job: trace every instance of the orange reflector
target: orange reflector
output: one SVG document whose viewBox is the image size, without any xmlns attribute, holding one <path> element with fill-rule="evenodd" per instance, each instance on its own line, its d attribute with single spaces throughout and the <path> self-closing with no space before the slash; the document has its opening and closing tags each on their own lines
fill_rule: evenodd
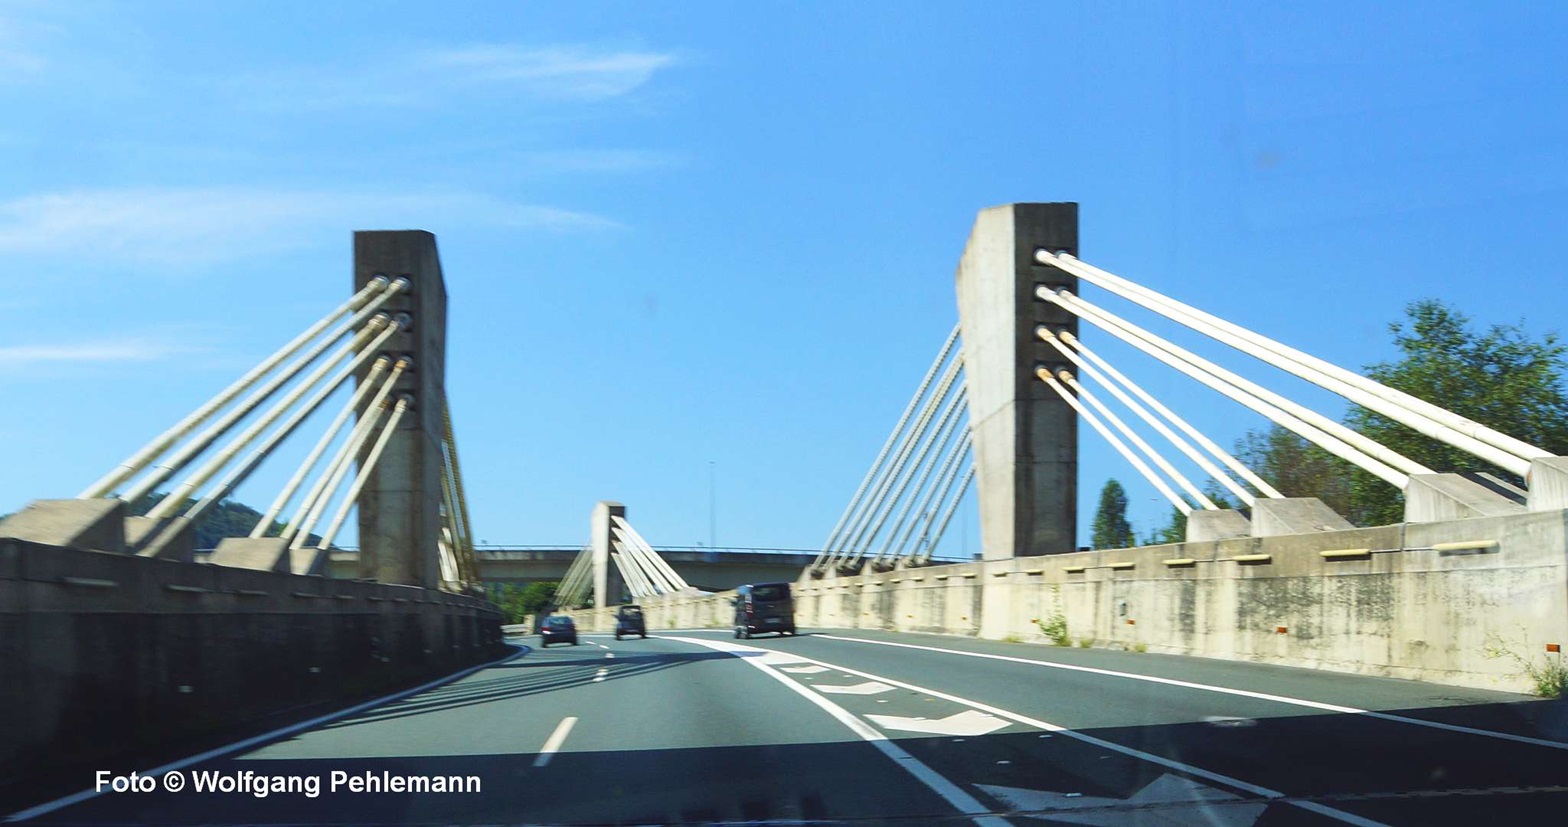
<svg viewBox="0 0 1568 827">
<path fill-rule="evenodd" d="M 1560 645 L 1555 643 L 1546 644 L 1546 651 L 1550 653 L 1560 653 L 1561 649 Z"/>
<path fill-rule="evenodd" d="M 1280 626 L 1276 628 L 1276 634 L 1286 634 L 1288 630 L 1286 626 Z"/>
<path fill-rule="evenodd" d="M 1126 621 L 1127 625 L 1135 625 L 1136 621 L 1133 619 L 1129 619 Z"/>
</svg>

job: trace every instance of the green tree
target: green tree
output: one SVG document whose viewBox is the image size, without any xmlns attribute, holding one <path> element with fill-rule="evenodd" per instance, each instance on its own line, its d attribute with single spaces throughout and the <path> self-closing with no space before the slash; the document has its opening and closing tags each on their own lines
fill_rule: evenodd
<svg viewBox="0 0 1568 827">
<path fill-rule="evenodd" d="M 1360 522 L 1352 494 L 1352 465 L 1313 444 L 1282 426 L 1274 425 L 1264 430 L 1250 430 L 1235 445 L 1236 457 L 1287 497 L 1318 497 L 1331 509 L 1352 522 Z"/>
<path fill-rule="evenodd" d="M 1425 299 L 1407 305 L 1404 320 L 1389 325 L 1400 358 L 1367 366 L 1363 373 L 1373 379 L 1559 455 L 1568 453 L 1568 400 L 1563 381 L 1563 355 L 1568 349 L 1553 332 L 1534 339 L 1518 325 L 1497 325 L 1479 332 L 1467 316 L 1441 301 Z M 1237 443 L 1237 456 L 1287 496 L 1316 497 L 1357 525 L 1388 525 L 1404 520 L 1403 494 L 1387 483 L 1332 455 L 1281 427 L 1274 426 L 1264 431 L 1251 431 Z M 1519 477 L 1369 410 L 1354 405 L 1345 417 L 1345 425 L 1439 473 L 1487 472 L 1518 485 Z"/>
<path fill-rule="evenodd" d="M 1475 329 L 1469 317 L 1441 301 L 1426 298 L 1406 306 L 1406 320 L 1389 325 L 1401 357 L 1397 361 L 1377 363 L 1364 368 L 1369 377 L 1560 456 L 1568 451 L 1568 399 L 1563 386 L 1563 355 L 1568 349 L 1553 332 L 1534 339 L 1520 325 L 1494 325 L 1482 332 Z M 1347 426 L 1440 473 L 1486 472 L 1519 485 L 1521 478 L 1364 408 L 1356 407 L 1346 417 Z M 1350 485 L 1353 509 L 1365 524 L 1386 524 L 1403 520 L 1403 494 L 1359 469 L 1351 472 Z"/>
<path fill-rule="evenodd" d="M 1154 528 L 1144 540 L 1144 545 L 1154 545 L 1185 542 L 1187 517 L 1179 508 L 1172 506 L 1169 520 L 1165 526 Z"/>
<path fill-rule="evenodd" d="M 1093 522 L 1091 544 L 1094 549 L 1111 549 L 1128 548 L 1135 544 L 1135 540 L 1132 529 L 1126 517 L 1128 503 L 1126 493 L 1122 485 L 1115 479 L 1111 479 L 1106 482 L 1101 491 L 1099 503 Z"/>
</svg>

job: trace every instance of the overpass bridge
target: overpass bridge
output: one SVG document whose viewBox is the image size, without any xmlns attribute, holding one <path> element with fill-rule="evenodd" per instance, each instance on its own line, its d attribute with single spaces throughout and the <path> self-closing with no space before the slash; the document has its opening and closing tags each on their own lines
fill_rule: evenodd
<svg viewBox="0 0 1568 827">
<path fill-rule="evenodd" d="M 794 581 L 815 558 L 818 550 L 676 546 L 659 546 L 654 549 L 689 585 L 702 590 L 716 592 L 755 582 Z M 486 583 L 523 584 L 563 580 L 582 549 L 562 546 L 521 545 L 517 546 L 476 546 L 475 553 L 479 581 Z M 358 550 L 333 551 L 330 563 L 332 577 L 352 579 L 358 573 Z"/>
<path fill-rule="evenodd" d="M 597 503 L 584 549 L 475 549 L 443 382 L 445 294 L 433 238 L 423 233 L 357 233 L 353 299 L 73 499 L 40 501 L 0 524 L 0 732 L 0 794 L 15 821 L 47 823 L 817 823 L 851 820 L 938 824 L 1114 823 L 1363 825 L 1522 822 L 1568 808 L 1568 732 L 1560 707 L 1525 695 L 1560 674 L 1568 619 L 1568 459 L 1382 386 L 1079 259 L 1076 204 L 1012 204 L 980 212 L 957 270 L 958 320 L 821 549 L 765 560 L 793 578 L 799 637 L 736 642 L 729 594 L 707 593 L 736 555 L 655 548 L 635 530 L 622 503 Z M 1404 522 L 1357 528 L 1312 497 L 1286 497 L 1079 340 L 1085 322 L 1340 457 L 1405 497 Z M 1424 466 L 1078 295 L 1081 281 L 1328 390 L 1489 464 L 1487 475 L 1463 476 Z M 1079 420 L 1109 442 L 1188 519 L 1183 541 L 1148 547 L 1076 550 Z M 198 563 L 190 526 L 351 377 L 355 394 L 250 536 L 231 538 Z M 562 579 L 560 611 L 578 618 L 579 645 L 539 650 L 501 647 L 496 609 L 475 596 L 487 576 Z M 971 485 L 979 495 L 982 559 L 947 563 L 935 555 L 945 528 Z M 606 607 L 628 595 L 646 606 L 650 640 L 612 640 Z M 333 537 L 356 512 L 362 549 L 352 557 L 331 554 Z M 126 511 L 183 471 L 187 477 L 138 517 Z M 1236 508 L 1208 496 L 1204 478 L 1233 494 Z"/>
</svg>

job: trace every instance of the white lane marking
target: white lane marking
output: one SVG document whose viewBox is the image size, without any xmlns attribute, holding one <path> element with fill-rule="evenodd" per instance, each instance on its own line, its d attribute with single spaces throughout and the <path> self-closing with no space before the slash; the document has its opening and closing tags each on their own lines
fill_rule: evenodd
<svg viewBox="0 0 1568 827">
<path fill-rule="evenodd" d="M 610 648 L 607 645 L 595 642 L 594 645 L 602 649 L 606 649 Z"/>
<path fill-rule="evenodd" d="M 611 659 L 615 658 L 615 654 L 612 652 L 606 652 L 605 657 L 607 659 Z"/>
<path fill-rule="evenodd" d="M 766 650 L 723 641 L 692 638 L 670 638 L 675 640 L 734 654 L 825 711 L 861 738 L 869 743 L 964 814 L 975 816 L 974 822 L 985 827 L 1012 827 L 1011 822 L 999 817 L 988 815 L 989 809 L 955 784 L 896 745 L 883 733 L 869 726 L 842 708 L 782 674 L 765 662 L 765 657 L 749 656 Z"/>
<path fill-rule="evenodd" d="M 1098 668 L 1063 664 L 995 654 L 970 652 L 918 645 L 818 634 L 817 637 L 848 642 L 904 648 L 1026 664 L 1035 666 L 1116 677 L 1245 697 L 1334 712 L 1358 715 L 1394 722 L 1505 740 L 1568 751 L 1568 742 L 1556 741 L 1413 718 L 1363 709 L 1251 691 Z"/>
<path fill-rule="evenodd" d="M 608 667 L 601 667 L 597 672 L 592 682 L 602 682 L 605 678 L 608 672 Z"/>
<path fill-rule="evenodd" d="M 867 714 L 867 718 L 884 729 L 888 729 L 954 736 L 978 736 L 987 734 L 1009 726 L 1008 722 L 974 710 L 966 710 L 940 719 Z"/>
<path fill-rule="evenodd" d="M 1284 793 L 1223 774 L 1193 766 L 1158 755 L 1122 745 L 1044 721 L 936 690 L 809 658 L 801 660 L 905 689 L 967 706 L 977 710 L 1054 733 L 1188 774 L 1220 783 L 1270 799 L 1285 799 Z M 1292 800 L 1283 802 L 1359 827 L 1388 827 L 1382 823 L 1307 801 Z M 690 638 L 684 638 L 688 642 L 719 648 L 725 642 Z M 771 671 L 779 680 L 788 681 L 787 676 Z M 796 685 L 803 695 L 807 692 L 804 686 Z M 758 659 L 743 658 L 751 663 Z M 822 701 L 821 697 L 813 694 L 813 698 Z M 859 642 L 851 638 L 836 638 Z"/>
<path fill-rule="evenodd" d="M 284 727 L 160 766 L 150 770 L 139 771 L 139 775 L 157 777 L 201 762 L 220 757 L 254 746 L 258 746 L 363 712 L 381 705 L 397 701 L 461 679 L 487 668 L 524 656 L 532 650 L 524 645 L 521 650 L 485 664 L 478 665 L 416 687 L 379 698 L 299 723 Z M 103 793 L 96 789 L 90 788 L 83 791 L 32 807 L 0 818 L 0 823 L 24 821 L 97 797 Z"/>
<path fill-rule="evenodd" d="M 563 719 L 549 737 L 541 749 L 533 764 L 536 768 L 546 766 L 558 750 L 577 721 L 577 717 L 570 716 Z"/>
<path fill-rule="evenodd" d="M 870 695 L 890 691 L 892 687 L 876 681 L 870 681 L 852 685 L 814 685 L 814 688 L 821 692 L 833 694 L 862 695 Z"/>
<path fill-rule="evenodd" d="M 812 665 L 813 666 L 788 667 L 784 667 L 783 671 L 796 674 L 813 674 L 828 671 L 826 668 Z"/>
</svg>

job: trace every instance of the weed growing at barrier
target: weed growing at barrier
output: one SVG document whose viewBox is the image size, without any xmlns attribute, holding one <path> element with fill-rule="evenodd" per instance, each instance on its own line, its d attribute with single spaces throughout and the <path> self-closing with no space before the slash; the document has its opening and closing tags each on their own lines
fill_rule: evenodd
<svg viewBox="0 0 1568 827">
<path fill-rule="evenodd" d="M 1131 648 L 1134 652 L 1141 653 L 1147 652 L 1148 644 L 1143 642 L 1138 642 L 1133 644 Z"/>
<path fill-rule="evenodd" d="M 1514 662 L 1519 668 L 1519 674 L 1525 675 L 1533 685 L 1533 692 L 1542 697 L 1552 699 L 1568 696 L 1568 664 L 1560 653 L 1547 653 L 1539 663 L 1534 658 L 1521 655 L 1516 649 L 1524 644 L 1513 644 L 1494 633 L 1488 637 L 1488 641 L 1483 650 L 1488 659 L 1506 659 Z"/>
<path fill-rule="evenodd" d="M 1035 621 L 1041 631 L 1055 646 L 1070 646 L 1071 642 L 1068 632 L 1067 621 L 1061 605 L 1058 585 L 1052 585 L 1052 594 L 1053 612 L 1049 617 Z"/>
<path fill-rule="evenodd" d="M 1096 641 L 1094 638 L 1080 638 L 1077 642 L 1078 648 L 1083 648 L 1085 649 L 1093 647 Z"/>
</svg>

